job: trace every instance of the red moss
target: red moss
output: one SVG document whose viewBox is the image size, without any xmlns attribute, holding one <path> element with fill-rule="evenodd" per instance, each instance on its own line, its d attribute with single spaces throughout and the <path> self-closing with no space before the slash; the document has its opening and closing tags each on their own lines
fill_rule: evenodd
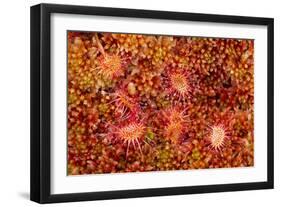
<svg viewBox="0 0 281 207">
<path fill-rule="evenodd" d="M 68 121 L 68 174 L 73 175 L 99 173 L 134 172 L 168 170 L 186 170 L 191 169 L 245 167 L 254 166 L 254 40 L 248 40 L 213 38 L 160 36 L 154 35 L 120 34 L 85 32 L 68 32 L 68 105 L 67 109 Z"/>
</svg>

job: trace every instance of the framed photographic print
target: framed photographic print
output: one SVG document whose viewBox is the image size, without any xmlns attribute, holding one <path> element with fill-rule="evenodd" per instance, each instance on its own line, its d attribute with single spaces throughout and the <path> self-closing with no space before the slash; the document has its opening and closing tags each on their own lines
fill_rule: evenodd
<svg viewBox="0 0 281 207">
<path fill-rule="evenodd" d="M 46 4 L 31 6 L 31 200 L 42 203 L 94 200 L 201 193 L 261 189 L 273 189 L 273 19 L 269 18 L 234 16 L 157 11 Z"/>
</svg>

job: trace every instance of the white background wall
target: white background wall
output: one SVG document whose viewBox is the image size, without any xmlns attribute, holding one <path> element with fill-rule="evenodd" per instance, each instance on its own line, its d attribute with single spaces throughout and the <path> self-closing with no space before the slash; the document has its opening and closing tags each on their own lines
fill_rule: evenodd
<svg viewBox="0 0 281 207">
<path fill-rule="evenodd" d="M 162 197 L 127 199 L 108 201 L 100 201 L 76 203 L 70 203 L 56 204 L 51 206 L 120 206 L 124 207 L 129 206 L 148 206 L 152 205 L 163 206 L 207 206 L 242 206 L 265 205 L 278 206 L 281 202 L 281 181 L 280 177 L 281 171 L 281 154 L 279 148 L 281 143 L 279 138 L 281 134 L 280 128 L 281 118 L 280 108 L 281 102 L 279 92 L 281 88 L 280 73 L 281 63 L 280 59 L 281 53 L 280 49 L 281 25 L 281 5 L 278 5 L 278 0 L 256 1 L 234 0 L 230 1 L 220 0 L 194 0 L 190 1 L 186 0 L 140 0 L 136 1 L 130 0 L 95 0 L 46 1 L 42 0 L 22 1 L 1 1 L 0 22 L 1 22 L 0 33 L 0 206 L 34 206 L 38 205 L 29 200 L 29 125 L 29 100 L 30 96 L 29 89 L 29 16 L 29 6 L 42 2 L 47 3 L 78 4 L 85 5 L 119 7 L 143 9 L 165 10 L 191 12 L 252 16 L 271 17 L 275 18 L 275 113 L 275 190 L 266 190 L 220 193 L 190 195 Z"/>
</svg>

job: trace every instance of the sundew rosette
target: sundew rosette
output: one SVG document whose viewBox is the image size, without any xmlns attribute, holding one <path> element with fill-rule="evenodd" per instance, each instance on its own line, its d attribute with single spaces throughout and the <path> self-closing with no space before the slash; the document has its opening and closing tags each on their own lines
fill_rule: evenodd
<svg viewBox="0 0 281 207">
<path fill-rule="evenodd" d="M 68 97 L 67 101 L 68 153 L 68 175 L 155 171 L 245 167 L 254 166 L 254 40 L 154 35 L 130 34 L 119 34 L 100 32 L 91 32 L 69 31 L 67 36 L 68 46 L 67 50 L 68 56 Z"/>
</svg>

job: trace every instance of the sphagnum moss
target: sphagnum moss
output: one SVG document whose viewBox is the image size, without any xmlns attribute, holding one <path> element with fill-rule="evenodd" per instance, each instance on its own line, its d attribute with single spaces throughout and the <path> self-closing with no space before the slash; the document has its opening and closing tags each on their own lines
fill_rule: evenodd
<svg viewBox="0 0 281 207">
<path fill-rule="evenodd" d="M 254 165 L 254 41 L 249 40 L 214 38 L 161 36 L 156 35 L 119 34 L 88 32 L 68 32 L 68 132 L 68 175 L 169 170 L 181 170 L 211 168 L 247 167 Z"/>
</svg>

